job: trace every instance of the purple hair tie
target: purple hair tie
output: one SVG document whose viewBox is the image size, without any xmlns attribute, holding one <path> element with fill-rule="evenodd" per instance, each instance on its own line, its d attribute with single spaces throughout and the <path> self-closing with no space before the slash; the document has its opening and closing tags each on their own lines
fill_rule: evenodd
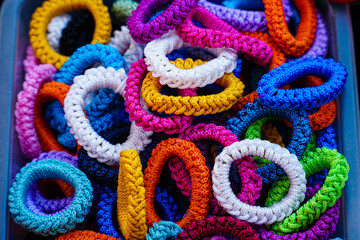
<svg viewBox="0 0 360 240">
<path fill-rule="evenodd" d="M 264 228 L 261 228 L 257 231 L 263 240 L 326 240 L 329 236 L 333 234 L 336 229 L 336 227 L 340 214 L 340 200 L 338 199 L 333 207 L 329 208 L 323 213 L 319 219 L 315 221 L 311 227 L 305 231 L 291 234 L 283 235 L 278 235 L 270 231 L 268 231 Z M 315 185 L 315 187 L 308 186 L 307 188 L 306 197 L 305 201 L 313 196 L 321 189 L 321 185 Z"/>
<path fill-rule="evenodd" d="M 174 29 L 186 18 L 188 14 L 196 5 L 197 0 L 176 0 L 172 1 L 168 0 L 142 0 L 139 4 L 137 9 L 132 12 L 132 16 L 129 17 L 127 24 L 130 34 L 135 41 L 139 43 L 146 43 L 150 41 L 160 37 L 169 31 Z M 164 10 L 161 14 L 152 20 L 146 23 L 150 18 L 152 13 L 154 13 L 160 6 L 165 6 L 170 3 L 170 6 Z"/>
<path fill-rule="evenodd" d="M 267 23 L 266 16 L 264 11 L 252 11 L 237 9 L 228 8 L 224 6 L 212 3 L 206 0 L 200 0 L 198 4 L 206 8 L 215 15 L 239 31 L 252 32 L 266 32 L 268 28 L 267 27 Z M 286 22 L 288 22 L 292 15 L 291 8 L 289 0 L 282 0 L 284 9 Z"/>
</svg>

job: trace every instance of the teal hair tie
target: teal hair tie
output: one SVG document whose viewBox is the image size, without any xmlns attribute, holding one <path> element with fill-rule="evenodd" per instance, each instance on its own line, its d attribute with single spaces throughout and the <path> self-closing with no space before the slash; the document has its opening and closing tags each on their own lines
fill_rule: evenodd
<svg viewBox="0 0 360 240">
<path fill-rule="evenodd" d="M 161 221 L 158 223 L 154 223 L 152 228 L 149 229 L 149 233 L 146 235 L 146 239 L 149 240 L 160 240 L 175 239 L 179 233 L 180 234 L 183 231 L 180 226 L 172 222 L 168 221 Z"/>
<path fill-rule="evenodd" d="M 87 215 L 92 204 L 93 195 L 92 193 L 93 189 L 90 182 L 87 178 L 85 174 L 71 164 L 58 160 L 47 159 L 45 160 L 30 163 L 21 169 L 20 173 L 16 174 L 15 181 L 10 189 L 8 198 L 9 202 L 9 207 L 13 220 L 24 228 L 37 234 L 40 234 L 44 236 L 54 235 L 67 232 L 75 228 L 76 224 L 84 221 L 85 216 Z M 39 215 L 31 211 L 26 205 L 26 197 L 32 185 L 37 181 L 46 178 L 57 178 L 67 182 L 75 188 L 75 193 L 74 198 L 70 205 L 67 208 L 60 212 L 52 215 L 44 216 Z"/>
</svg>

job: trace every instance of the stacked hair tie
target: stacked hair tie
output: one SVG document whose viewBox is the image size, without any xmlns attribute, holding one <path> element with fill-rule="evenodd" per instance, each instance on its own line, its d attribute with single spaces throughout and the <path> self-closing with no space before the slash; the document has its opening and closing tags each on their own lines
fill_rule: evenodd
<svg viewBox="0 0 360 240">
<path fill-rule="evenodd" d="M 33 12 L 29 34 L 30 45 L 26 50 L 24 88 L 18 93 L 15 114 L 15 125 L 21 150 L 28 161 L 16 176 L 9 191 L 8 204 L 13 221 L 32 233 L 55 239 L 124 239 L 128 240 L 205 239 L 221 240 L 230 239 L 326 239 L 333 237 L 340 215 L 342 190 L 348 177 L 349 167 L 345 158 L 337 149 L 335 125 L 336 100 L 346 84 L 347 72 L 342 64 L 326 57 L 329 46 L 328 26 L 314 0 L 173 0 L 118 0 L 107 6 L 100 0 L 47 0 Z"/>
</svg>

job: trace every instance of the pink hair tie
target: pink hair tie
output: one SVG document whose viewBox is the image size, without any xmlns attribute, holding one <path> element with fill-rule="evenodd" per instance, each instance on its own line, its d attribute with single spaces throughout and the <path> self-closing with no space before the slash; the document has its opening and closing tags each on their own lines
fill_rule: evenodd
<svg viewBox="0 0 360 240">
<path fill-rule="evenodd" d="M 134 121 L 137 126 L 141 126 L 144 130 L 148 131 L 152 131 L 159 132 L 163 131 L 167 134 L 171 134 L 183 132 L 191 123 L 193 119 L 193 116 L 185 116 L 175 115 L 168 117 L 160 117 L 153 115 L 145 110 L 146 104 L 140 101 L 141 97 L 141 85 L 142 81 L 146 76 L 148 74 L 152 74 L 147 71 L 147 67 L 145 63 L 144 59 L 141 59 L 133 64 L 128 74 L 127 84 L 125 90 L 126 91 L 125 96 L 126 101 L 125 102 L 126 110 L 130 115 L 129 120 Z M 180 96 L 196 96 L 196 92 L 195 89 L 178 89 Z"/>
<path fill-rule="evenodd" d="M 271 47 L 264 42 L 258 39 L 242 34 L 213 14 L 205 8 L 201 6 L 194 8 L 183 22 L 177 29 L 177 33 L 184 41 L 189 43 L 193 47 L 199 46 L 202 48 L 206 47 L 215 48 L 224 48 L 222 47 L 231 48 L 237 50 L 240 54 L 244 54 L 245 58 L 253 60 L 256 63 L 263 66 L 267 64 L 273 55 Z M 192 18 L 207 28 L 202 28 L 195 26 L 191 19 Z"/>
<path fill-rule="evenodd" d="M 26 59 L 27 63 L 25 69 L 27 72 L 25 75 L 25 80 L 23 84 L 23 90 L 17 94 L 17 100 L 15 112 L 16 122 L 15 128 L 18 134 L 21 149 L 24 154 L 27 158 L 32 159 L 37 157 L 43 152 L 40 144 L 38 138 L 35 128 L 34 121 L 34 113 L 35 103 L 36 97 L 41 85 L 46 81 L 52 80 L 57 70 L 55 67 L 49 64 L 43 64 L 36 66 L 37 62 L 29 55 Z M 28 52 L 30 51 L 28 47 Z"/>
<path fill-rule="evenodd" d="M 256 199 L 260 196 L 260 192 L 262 188 L 262 177 L 256 173 L 257 166 L 253 161 L 253 157 L 245 157 L 235 162 L 242 182 L 242 186 L 240 191 L 237 196 L 240 200 L 251 204 L 255 204 Z M 194 142 L 202 140 L 210 140 L 218 142 L 225 147 L 230 145 L 235 142 L 239 141 L 236 136 L 229 130 L 222 126 L 218 126 L 214 124 L 210 124 L 200 123 L 187 129 L 178 136 L 180 138 L 190 142 Z M 177 186 L 185 196 L 190 197 L 191 189 L 191 184 L 189 172 L 186 170 L 185 163 L 178 157 L 170 158 L 169 165 L 172 177 L 176 182 Z M 226 213 L 219 205 L 214 197 L 210 204 L 209 214 L 214 215 L 218 213 L 222 215 Z"/>
<path fill-rule="evenodd" d="M 32 70 L 37 66 L 40 64 L 37 58 L 35 57 L 34 52 L 31 45 L 29 45 L 26 50 L 26 57 L 23 62 L 25 72 L 27 73 Z"/>
</svg>

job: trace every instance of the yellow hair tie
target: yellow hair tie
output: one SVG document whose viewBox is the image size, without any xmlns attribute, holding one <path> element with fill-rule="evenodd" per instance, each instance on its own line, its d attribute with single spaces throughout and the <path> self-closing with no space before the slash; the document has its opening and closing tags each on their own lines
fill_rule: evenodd
<svg viewBox="0 0 360 240">
<path fill-rule="evenodd" d="M 60 54 L 53 50 L 47 41 L 46 36 L 47 30 L 47 26 L 51 20 L 53 18 L 64 13 L 72 11 L 85 9 L 89 10 L 92 14 L 96 23 L 92 41 L 91 44 L 100 43 L 106 44 L 109 40 L 111 32 L 111 19 L 107 7 L 103 4 L 101 0 L 48 0 L 43 3 L 42 6 L 37 8 L 33 14 L 30 24 L 30 30 L 29 32 L 30 42 L 33 48 L 35 55 L 44 65 L 46 63 L 54 65 L 58 69 L 66 62 L 69 57 Z"/>
<path fill-rule="evenodd" d="M 278 131 L 277 130 L 276 126 L 275 126 L 270 122 L 265 122 L 262 128 L 262 132 L 261 134 L 263 137 L 265 139 L 272 143 L 279 145 L 282 147 L 285 147 L 285 145 L 282 140 L 282 138 Z"/>
<path fill-rule="evenodd" d="M 119 173 L 117 195 L 117 214 L 119 226 L 122 233 L 127 240 L 134 239 L 145 239 L 147 232 L 145 213 L 145 190 L 141 163 L 139 155 L 135 149 L 130 149 L 128 150 L 124 150 L 120 152 Z"/>
<path fill-rule="evenodd" d="M 196 96 L 192 97 L 188 96 L 183 97 L 179 96 L 167 96 L 160 93 L 162 86 L 159 82 L 159 78 L 154 78 L 150 71 L 143 81 L 142 90 L 142 96 L 148 107 L 151 107 L 152 111 L 163 112 L 169 114 L 184 115 L 188 116 L 192 115 L 196 116 L 209 114 L 213 114 L 225 111 L 231 108 L 239 99 L 243 93 L 244 85 L 239 78 L 235 77 L 233 73 L 227 74 L 217 80 L 215 83 L 225 88 L 221 93 L 204 96 Z M 176 59 L 174 63 L 178 68 L 186 69 L 206 63 L 198 59 L 194 62 L 190 59 L 183 60 L 181 59 Z"/>
</svg>

